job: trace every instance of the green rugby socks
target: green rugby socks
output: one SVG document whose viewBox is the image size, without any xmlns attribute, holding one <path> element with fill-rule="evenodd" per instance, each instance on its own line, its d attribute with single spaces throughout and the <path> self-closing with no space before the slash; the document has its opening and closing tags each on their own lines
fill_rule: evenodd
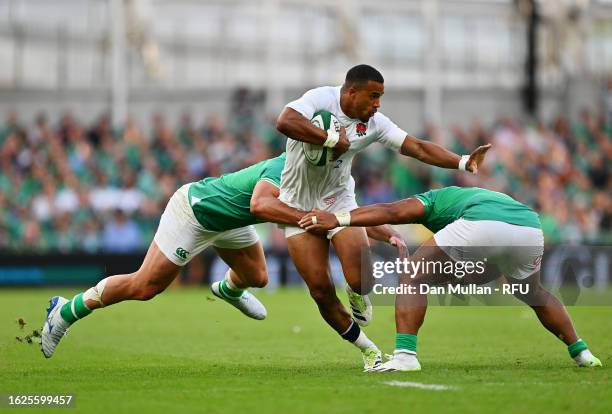
<svg viewBox="0 0 612 414">
<path fill-rule="evenodd" d="M 395 350 L 398 351 L 405 352 L 416 355 L 417 343 L 417 336 L 412 334 L 406 334 L 396 333 L 396 343 Z"/>
<path fill-rule="evenodd" d="M 220 292 L 225 298 L 234 300 L 238 299 L 243 295 L 244 289 L 237 288 L 233 283 L 229 284 L 227 278 L 226 278 L 220 282 L 219 287 Z"/>
<path fill-rule="evenodd" d="M 576 342 L 568 346 L 568 351 L 570 355 L 571 358 L 575 358 L 577 356 L 583 351 L 588 349 L 587 345 L 582 339 L 578 339 Z"/>
<path fill-rule="evenodd" d="M 92 312 L 85 304 L 83 297 L 83 293 L 78 293 L 74 298 L 70 300 L 61 307 L 60 313 L 63 319 L 67 322 L 71 324 L 84 317 L 88 315 Z"/>
</svg>

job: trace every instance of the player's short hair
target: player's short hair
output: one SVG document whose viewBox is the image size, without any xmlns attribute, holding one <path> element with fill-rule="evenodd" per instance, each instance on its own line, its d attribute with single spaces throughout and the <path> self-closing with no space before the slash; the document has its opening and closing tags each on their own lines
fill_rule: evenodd
<svg viewBox="0 0 612 414">
<path fill-rule="evenodd" d="M 382 75 L 378 70 L 371 66 L 364 64 L 360 64 L 349 69 L 346 75 L 344 87 L 359 86 L 364 86 L 369 81 L 373 81 L 381 83 L 384 83 L 384 79 Z"/>
</svg>

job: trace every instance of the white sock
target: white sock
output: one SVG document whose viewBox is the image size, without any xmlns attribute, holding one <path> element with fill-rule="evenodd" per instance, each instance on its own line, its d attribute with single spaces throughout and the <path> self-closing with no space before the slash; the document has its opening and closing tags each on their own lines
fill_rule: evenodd
<svg viewBox="0 0 612 414">
<path fill-rule="evenodd" d="M 374 348 L 378 349 L 376 345 L 369 339 L 363 331 L 361 331 L 358 337 L 353 343 L 353 344 L 361 350 L 365 350 L 369 348 Z"/>
<path fill-rule="evenodd" d="M 394 356 L 399 356 L 401 357 L 409 355 L 416 357 L 416 352 L 405 349 L 397 349 L 395 350 L 394 351 Z"/>
<path fill-rule="evenodd" d="M 246 290 L 247 289 L 240 288 L 235 285 L 230 276 L 230 270 L 228 270 L 225 275 L 225 279 L 227 284 L 229 288 L 233 290 L 238 291 Z"/>
</svg>

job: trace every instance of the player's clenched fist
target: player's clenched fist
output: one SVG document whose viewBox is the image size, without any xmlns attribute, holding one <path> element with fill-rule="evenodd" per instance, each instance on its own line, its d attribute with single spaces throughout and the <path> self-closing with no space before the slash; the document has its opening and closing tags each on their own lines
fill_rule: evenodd
<svg viewBox="0 0 612 414">
<path fill-rule="evenodd" d="M 343 154 L 348 151 L 349 147 L 350 147 L 350 143 L 346 135 L 346 131 L 344 127 L 340 127 L 339 134 L 339 140 L 333 148 L 333 159 L 335 160 L 339 158 Z"/>
</svg>

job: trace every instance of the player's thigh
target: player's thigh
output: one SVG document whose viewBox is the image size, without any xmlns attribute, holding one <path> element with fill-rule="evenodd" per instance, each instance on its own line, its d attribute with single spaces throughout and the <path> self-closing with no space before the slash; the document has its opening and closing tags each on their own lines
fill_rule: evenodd
<svg viewBox="0 0 612 414">
<path fill-rule="evenodd" d="M 551 294 L 541 285 L 541 273 L 539 269 L 527 277 L 520 279 L 518 279 L 506 276 L 508 283 L 514 285 L 513 292 L 514 296 L 529 306 L 548 306 L 552 304 L 560 304 L 560 302 L 551 299 Z"/>
<path fill-rule="evenodd" d="M 341 264 L 346 280 L 353 288 L 362 286 L 367 289 L 371 283 L 372 268 L 370 248 L 366 232 L 364 228 L 360 227 L 347 227 L 333 235 L 332 242 Z"/>
<path fill-rule="evenodd" d="M 260 240 L 249 246 L 235 249 L 213 246 L 220 258 L 235 272 L 242 281 L 249 283 L 249 285 L 265 285 L 267 282 L 267 273 L 265 257 L 263 247 Z"/>
<path fill-rule="evenodd" d="M 433 285 L 450 282 L 452 277 L 440 271 L 448 261 L 452 260 L 437 244 L 433 237 L 422 244 L 411 257 L 410 261 L 419 266 L 410 267 L 419 269 L 413 273 L 400 275 L 400 279 L 401 283 L 423 284 Z"/>
<path fill-rule="evenodd" d="M 141 287 L 154 286 L 159 290 L 165 289 L 176 277 L 180 273 L 181 267 L 169 260 L 163 252 L 159 248 L 156 242 L 152 241 L 141 266 L 132 276 L 133 284 Z"/>
<path fill-rule="evenodd" d="M 329 261 L 329 242 L 325 237 L 306 232 L 287 237 L 288 251 L 297 269 L 311 291 L 316 290 L 322 292 L 333 290 L 333 284 L 329 272 L 328 259 Z"/>
<path fill-rule="evenodd" d="M 209 231 L 205 230 L 197 220 L 189 204 L 188 197 L 188 185 L 185 185 L 175 192 L 169 201 L 161 217 L 154 239 L 157 246 L 167 259 L 179 266 L 183 266 L 189 262 L 192 257 L 197 255 L 211 244 L 211 243 L 223 233 Z"/>
<path fill-rule="evenodd" d="M 141 267 L 134 276 L 135 283 L 141 286 L 147 285 L 156 286 L 160 290 L 170 284 L 178 274 L 180 270 L 189 260 L 207 247 L 218 233 L 205 231 L 195 217 L 188 201 L 188 184 L 176 191 L 170 199 L 161 217 L 156 233 Z"/>
</svg>

